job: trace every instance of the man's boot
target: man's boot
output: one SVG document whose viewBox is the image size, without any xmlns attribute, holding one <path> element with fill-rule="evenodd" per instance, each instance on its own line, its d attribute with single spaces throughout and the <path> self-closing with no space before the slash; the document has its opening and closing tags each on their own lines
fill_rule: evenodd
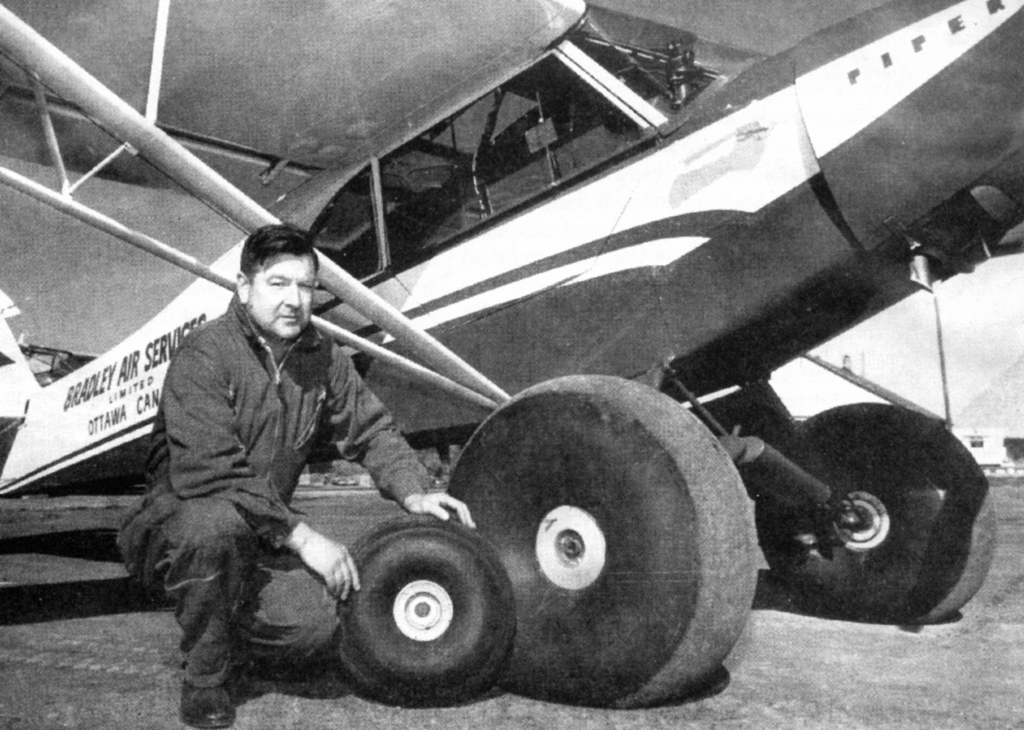
<svg viewBox="0 0 1024 730">
<path fill-rule="evenodd" d="M 197 687 L 184 680 L 182 687 L 180 709 L 180 718 L 182 722 L 192 727 L 204 729 L 213 728 L 225 728 L 232 725 L 236 717 L 235 709 L 227 689 L 222 685 L 211 687 Z"/>
</svg>

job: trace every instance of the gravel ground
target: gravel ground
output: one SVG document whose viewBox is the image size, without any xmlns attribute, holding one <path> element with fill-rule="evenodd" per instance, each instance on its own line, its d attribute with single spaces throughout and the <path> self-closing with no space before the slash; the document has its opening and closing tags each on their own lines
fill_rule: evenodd
<svg viewBox="0 0 1024 730">
<path fill-rule="evenodd" d="M 921 728 L 1024 728 L 1024 483 L 1020 480 L 993 480 L 999 523 L 999 544 L 989 579 L 958 620 L 942 625 L 919 628 L 858 624 L 812 618 L 792 613 L 764 578 L 746 632 L 727 661 L 733 681 L 721 694 L 699 700 L 655 709 L 614 711 L 549 704 L 499 692 L 461 707 L 413 710 L 388 707 L 356 697 L 333 672 L 303 683 L 250 681 L 235 726 L 239 730 L 259 728 L 564 728 L 595 730 L 610 728 Z M 62 537 L 0 541 L 0 728 L 176 728 L 179 684 L 177 633 L 171 612 L 136 592 L 115 560 L 110 533 L 91 531 Z M 368 524 L 392 514 L 394 508 L 368 492 L 350 491 L 329 502 L 353 538 Z"/>
</svg>

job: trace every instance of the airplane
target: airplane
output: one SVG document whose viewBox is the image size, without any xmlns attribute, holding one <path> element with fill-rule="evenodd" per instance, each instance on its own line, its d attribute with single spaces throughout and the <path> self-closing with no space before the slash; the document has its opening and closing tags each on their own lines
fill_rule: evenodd
<svg viewBox="0 0 1024 730">
<path fill-rule="evenodd" d="M 244 232 L 274 220 L 289 220 L 318 233 L 322 266 L 315 325 L 357 351 L 356 363 L 415 445 L 456 451 L 448 488 L 470 505 L 481 532 L 496 546 L 514 586 L 518 626 L 503 687 L 542 699 L 614 707 L 646 706 L 712 687 L 746 623 L 756 583 L 758 546 L 775 578 L 802 610 L 825 617 L 918 624 L 950 620 L 981 587 L 994 552 L 994 520 L 983 473 L 941 421 L 908 409 L 876 404 L 836 408 L 797 424 L 771 388 L 770 373 L 826 340 L 930 285 L 1020 249 L 1022 212 L 1020 40 L 1024 32 L 1024 0 L 910 0 L 766 4 L 552 0 L 448 3 L 443 14 L 414 2 L 297 5 L 242 12 L 233 4 L 153 0 L 148 15 L 126 1 L 67 11 L 57 2 L 8 1 L 0 10 L 4 118 L 9 122 L 0 180 L 17 191 L 201 277 L 116 345 L 43 388 L 35 383 L 9 330 L 0 341 L 4 390 L 0 448 L 0 494 L 140 480 L 145 447 L 169 358 L 189 331 L 225 311 L 238 254 L 238 233 L 216 234 L 223 253 L 211 266 L 73 200 L 79 181 L 113 190 L 165 188 L 169 177 Z M 60 191 L 50 191 L 14 168 L 58 176 Z"/>
</svg>

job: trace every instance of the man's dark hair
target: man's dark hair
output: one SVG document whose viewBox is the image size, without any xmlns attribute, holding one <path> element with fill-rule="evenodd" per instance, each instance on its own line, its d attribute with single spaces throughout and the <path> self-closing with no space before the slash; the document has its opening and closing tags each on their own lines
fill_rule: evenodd
<svg viewBox="0 0 1024 730">
<path fill-rule="evenodd" d="M 240 262 L 240 272 L 250 280 L 255 273 L 263 267 L 268 259 L 280 254 L 299 256 L 311 256 L 314 264 L 314 270 L 318 272 L 319 262 L 314 248 L 315 236 L 309 232 L 289 223 L 282 223 L 263 226 L 250 234 L 244 242 Z"/>
</svg>

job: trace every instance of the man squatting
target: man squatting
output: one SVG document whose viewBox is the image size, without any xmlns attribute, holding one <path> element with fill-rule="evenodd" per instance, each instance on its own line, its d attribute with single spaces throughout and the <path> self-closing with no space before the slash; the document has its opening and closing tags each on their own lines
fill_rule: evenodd
<svg viewBox="0 0 1024 730">
<path fill-rule="evenodd" d="M 147 492 L 120 529 L 118 544 L 130 573 L 151 589 L 161 588 L 175 600 L 185 666 L 180 708 L 181 721 L 196 727 L 226 727 L 234 722 L 235 710 L 226 686 L 230 674 L 246 661 L 308 663 L 331 652 L 338 623 L 336 602 L 360 587 L 357 569 L 346 547 L 313 530 L 289 505 L 300 474 L 316 442 L 334 441 L 343 457 L 362 463 L 380 490 L 412 513 L 428 513 L 447 520 L 450 507 L 464 524 L 473 525 L 466 505 L 443 493 L 426 493 L 432 479 L 397 430 L 385 407 L 363 383 L 342 349 L 309 325 L 318 268 L 313 235 L 288 224 L 263 227 L 248 237 L 243 245 L 237 289 L 225 315 L 194 330 L 174 355 L 166 376 L 147 463 Z"/>
</svg>

